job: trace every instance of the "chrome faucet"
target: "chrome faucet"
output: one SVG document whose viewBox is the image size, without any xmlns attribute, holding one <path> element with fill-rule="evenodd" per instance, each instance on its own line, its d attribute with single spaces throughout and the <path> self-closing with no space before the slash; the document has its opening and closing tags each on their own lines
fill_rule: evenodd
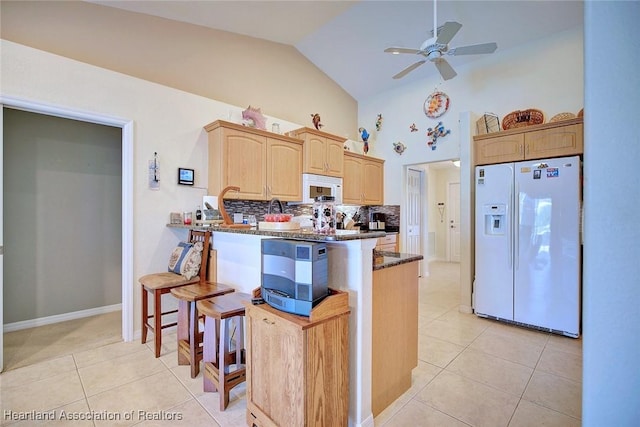
<svg viewBox="0 0 640 427">
<path fill-rule="evenodd" d="M 277 203 L 279 207 L 280 213 L 284 213 L 283 205 L 281 201 L 280 200 L 276 198 L 272 198 L 269 203 L 268 208 L 268 213 L 271 214 L 272 212 L 272 207 L 274 202 L 278 202 Z"/>
</svg>

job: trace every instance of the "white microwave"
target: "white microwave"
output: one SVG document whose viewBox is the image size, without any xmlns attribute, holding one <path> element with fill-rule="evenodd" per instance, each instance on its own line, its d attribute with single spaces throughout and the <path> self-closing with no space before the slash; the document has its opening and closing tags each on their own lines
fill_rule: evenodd
<svg viewBox="0 0 640 427">
<path fill-rule="evenodd" d="M 314 203 L 316 197 L 321 196 L 333 196 L 335 199 L 335 204 L 342 204 L 342 178 L 311 174 L 302 174 L 302 188 L 303 200 L 299 203 L 306 204 L 310 204 Z"/>
</svg>

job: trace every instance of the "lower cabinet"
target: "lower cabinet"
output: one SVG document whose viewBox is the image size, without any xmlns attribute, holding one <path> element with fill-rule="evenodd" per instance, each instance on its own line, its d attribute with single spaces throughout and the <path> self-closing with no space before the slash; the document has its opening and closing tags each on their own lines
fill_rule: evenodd
<svg viewBox="0 0 640 427">
<path fill-rule="evenodd" d="M 373 271 L 372 342 L 372 412 L 375 417 L 411 387 L 411 372 L 418 365 L 418 262 L 412 262 Z"/>
<path fill-rule="evenodd" d="M 247 328 L 247 422 L 249 426 L 347 426 L 349 402 L 348 348 L 349 344 L 348 329 L 349 316 L 348 305 L 346 309 L 319 320 L 312 321 L 313 317 L 295 316 L 275 309 L 266 304 L 247 306 L 246 314 Z M 321 304 L 328 301 L 329 295 Z"/>
<path fill-rule="evenodd" d="M 375 249 L 379 251 L 395 252 L 399 252 L 399 243 L 397 238 L 398 234 L 396 233 L 387 233 L 387 235 L 383 237 L 378 238 Z"/>
</svg>

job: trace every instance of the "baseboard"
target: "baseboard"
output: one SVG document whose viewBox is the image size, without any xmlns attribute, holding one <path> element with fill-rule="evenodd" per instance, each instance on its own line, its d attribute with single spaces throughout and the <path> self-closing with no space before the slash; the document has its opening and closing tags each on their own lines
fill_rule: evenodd
<svg viewBox="0 0 640 427">
<path fill-rule="evenodd" d="M 3 330 L 4 333 L 16 331 L 36 327 L 57 323 L 65 321 L 78 319 L 122 310 L 122 304 L 115 304 L 112 305 L 77 311 L 73 312 L 33 319 L 6 324 L 4 325 Z"/>
<path fill-rule="evenodd" d="M 359 427 L 374 427 L 374 419 L 373 414 L 370 414 L 366 419 L 362 420 L 362 421 L 359 425 Z M 349 423 L 351 426 L 351 420 L 348 421 L 350 421 Z"/>
</svg>

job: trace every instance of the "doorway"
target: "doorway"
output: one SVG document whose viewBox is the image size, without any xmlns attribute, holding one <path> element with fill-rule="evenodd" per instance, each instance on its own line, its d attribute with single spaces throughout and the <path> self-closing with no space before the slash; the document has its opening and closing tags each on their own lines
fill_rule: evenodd
<svg viewBox="0 0 640 427">
<path fill-rule="evenodd" d="M 70 313 L 84 311 L 84 315 L 120 309 L 121 299 L 120 285 L 121 267 L 121 191 L 122 137 L 120 128 L 84 122 L 8 108 L 3 108 L 4 213 L 4 329 L 9 331 L 56 323 Z"/>
<path fill-rule="evenodd" d="M 133 267 L 132 263 L 133 241 L 133 209 L 133 122 L 131 121 L 82 111 L 72 110 L 17 98 L 3 97 L 0 101 L 0 107 L 6 107 L 29 112 L 93 123 L 121 128 L 121 147 L 122 151 L 121 166 L 121 210 L 120 214 L 122 223 L 120 235 L 121 253 L 121 268 L 119 272 L 121 293 L 122 319 L 122 337 L 124 341 L 131 341 L 133 337 Z M 4 304 L 1 299 L 4 294 L 4 283 L 0 275 L 0 328 L 4 332 Z M 3 334 L 0 334 L 0 372 L 4 365 L 3 354 L 4 350 Z M 4 261 L 4 241 L 2 232 L 0 231 L 0 257 L 0 267 Z M 4 140 L 0 136 L 0 156 L 4 149 Z M 2 220 L 4 208 L 0 204 L 0 220 Z M 0 157 L 0 165 L 5 162 Z M 5 171 L 0 170 L 3 176 Z"/>
<path fill-rule="evenodd" d="M 421 253 L 426 261 L 433 260 L 460 262 L 460 168 L 454 164 L 453 160 L 442 161 L 412 165 L 405 165 L 405 195 L 402 208 L 404 223 L 403 240 L 408 243 L 403 244 L 403 251 L 409 253 Z M 429 275 L 428 262 L 424 262 L 423 276 Z M 417 224 L 411 221 L 416 212 L 421 212 Z M 449 235 L 452 225 L 456 225 L 455 234 L 453 238 Z M 420 188 L 418 198 L 414 194 L 416 188 Z M 452 258 L 450 253 L 457 253 L 457 258 Z M 419 245 L 409 243 L 418 239 Z M 417 248 L 418 252 L 411 252 L 410 248 Z M 418 210 L 414 205 L 418 199 Z"/>
<path fill-rule="evenodd" d="M 460 184 L 459 180 L 456 182 L 449 182 L 448 185 L 447 197 L 449 209 L 447 221 L 449 229 L 447 245 L 448 247 L 448 258 L 450 262 L 460 262 L 461 251 L 460 246 Z"/>
</svg>

